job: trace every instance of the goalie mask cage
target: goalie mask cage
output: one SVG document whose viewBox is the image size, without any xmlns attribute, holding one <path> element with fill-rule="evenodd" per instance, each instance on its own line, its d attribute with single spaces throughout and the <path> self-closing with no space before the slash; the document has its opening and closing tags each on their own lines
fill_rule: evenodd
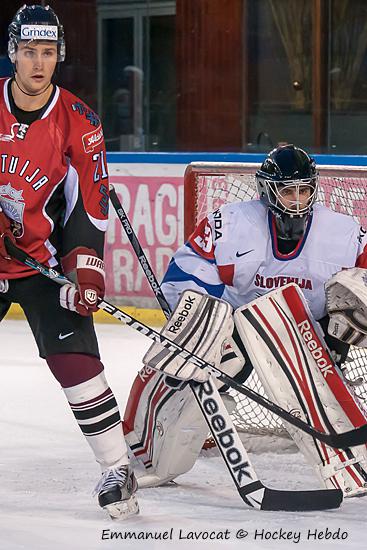
<svg viewBox="0 0 367 550">
<path fill-rule="evenodd" d="M 186 168 L 184 179 L 184 201 L 185 207 L 184 232 L 186 240 L 194 230 L 199 221 L 225 203 L 257 198 L 255 173 L 261 164 L 247 163 L 193 162 Z M 343 166 L 320 166 L 319 171 L 319 188 L 317 202 L 321 202 L 333 210 L 352 216 L 363 226 L 367 228 L 367 168 Z M 242 431 L 257 435 L 277 435 L 285 437 L 288 435 L 279 418 L 245 396 L 232 392 L 237 404 L 232 416 L 237 428 Z M 367 350 L 351 347 L 347 361 L 343 366 L 345 377 L 350 380 L 356 395 L 363 403 L 367 396 Z M 254 370 L 244 384 L 262 395 L 266 394 Z"/>
</svg>

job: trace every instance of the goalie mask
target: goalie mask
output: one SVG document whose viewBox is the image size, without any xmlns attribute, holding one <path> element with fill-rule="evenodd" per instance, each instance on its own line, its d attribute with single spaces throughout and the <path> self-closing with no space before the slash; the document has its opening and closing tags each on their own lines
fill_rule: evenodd
<svg viewBox="0 0 367 550">
<path fill-rule="evenodd" d="M 307 220 L 317 196 L 318 176 L 314 160 L 303 150 L 292 145 L 285 145 L 271 151 L 256 174 L 257 187 L 260 199 L 275 215 L 278 233 L 278 237 L 284 239 L 299 240 L 304 233 Z"/>
<path fill-rule="evenodd" d="M 8 46 L 8 54 L 13 66 L 16 60 L 16 52 L 20 42 L 23 41 L 28 43 L 32 41 L 46 41 L 57 42 L 57 61 L 62 62 L 65 58 L 65 49 L 64 30 L 56 14 L 50 6 L 32 5 L 28 7 L 25 3 L 16 13 L 11 23 L 8 28 L 9 37 Z"/>
</svg>

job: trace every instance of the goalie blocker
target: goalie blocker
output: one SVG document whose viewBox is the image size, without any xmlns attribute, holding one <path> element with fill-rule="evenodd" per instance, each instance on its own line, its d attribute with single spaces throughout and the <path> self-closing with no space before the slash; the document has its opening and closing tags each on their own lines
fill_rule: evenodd
<svg viewBox="0 0 367 550">
<path fill-rule="evenodd" d="M 232 308 L 228 303 L 218 299 L 212 300 L 197 291 L 186 290 L 181 294 L 181 298 L 162 332 L 163 335 L 214 366 L 218 365 L 222 356 L 226 339 L 232 335 L 233 329 Z M 190 354 L 185 358 L 175 350 L 171 351 L 159 343 L 153 343 L 143 359 L 143 363 L 170 376 L 183 380 L 193 380 L 199 382 L 203 382 L 209 379 L 209 373 L 207 369 L 202 369 L 190 361 Z"/>
<path fill-rule="evenodd" d="M 253 365 L 270 399 L 293 414 L 298 416 L 319 430 L 325 432 L 342 432 L 366 424 L 366 414 L 358 400 L 345 385 L 338 369 L 334 364 L 327 348 L 319 325 L 313 318 L 299 288 L 292 283 L 268 294 L 235 311 L 235 324 L 250 357 Z M 331 448 L 290 425 L 285 426 L 301 451 L 320 477 L 326 488 L 340 488 L 347 497 L 367 492 L 367 455 L 366 444 L 343 451 Z"/>
</svg>

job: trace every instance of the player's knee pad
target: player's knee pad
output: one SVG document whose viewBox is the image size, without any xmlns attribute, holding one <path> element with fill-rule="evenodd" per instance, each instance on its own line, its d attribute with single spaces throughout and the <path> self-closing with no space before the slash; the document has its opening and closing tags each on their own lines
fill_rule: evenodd
<svg viewBox="0 0 367 550">
<path fill-rule="evenodd" d="M 320 431 L 329 432 L 334 429 L 341 432 L 360 426 L 366 422 L 366 416 L 361 405 L 344 383 L 327 349 L 319 326 L 313 318 L 299 288 L 292 284 L 270 293 L 235 312 L 235 322 L 252 362 L 269 398 L 291 413 L 298 416 Z M 327 488 L 341 488 L 346 497 L 367 492 L 367 456 L 366 445 L 344 451 L 333 449 L 319 442 L 293 426 L 286 424 L 286 428 L 304 455 L 312 465 Z"/>
<path fill-rule="evenodd" d="M 103 372 L 104 368 L 102 363 L 97 357 L 85 354 L 77 353 L 64 353 L 46 356 L 46 361 L 52 373 L 63 388 L 73 387 L 95 378 Z"/>
</svg>

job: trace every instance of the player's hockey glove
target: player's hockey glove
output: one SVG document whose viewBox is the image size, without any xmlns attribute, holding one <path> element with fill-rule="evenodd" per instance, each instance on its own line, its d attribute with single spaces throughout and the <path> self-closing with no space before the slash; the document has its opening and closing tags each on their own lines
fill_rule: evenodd
<svg viewBox="0 0 367 550">
<path fill-rule="evenodd" d="M 11 222 L 7 216 L 3 212 L 0 205 L 0 258 L 4 259 L 9 260 L 11 259 L 6 249 L 4 240 L 7 236 L 15 244 L 15 238 L 12 232 L 11 227 Z"/>
<path fill-rule="evenodd" d="M 67 284 L 61 287 L 60 292 L 60 302 L 61 306 L 84 316 L 87 316 L 98 310 L 97 305 L 99 298 L 103 298 L 105 291 L 105 269 L 103 260 L 99 258 L 94 250 L 84 247 L 78 247 L 74 249 L 61 260 L 64 274 L 76 284 Z"/>
</svg>

